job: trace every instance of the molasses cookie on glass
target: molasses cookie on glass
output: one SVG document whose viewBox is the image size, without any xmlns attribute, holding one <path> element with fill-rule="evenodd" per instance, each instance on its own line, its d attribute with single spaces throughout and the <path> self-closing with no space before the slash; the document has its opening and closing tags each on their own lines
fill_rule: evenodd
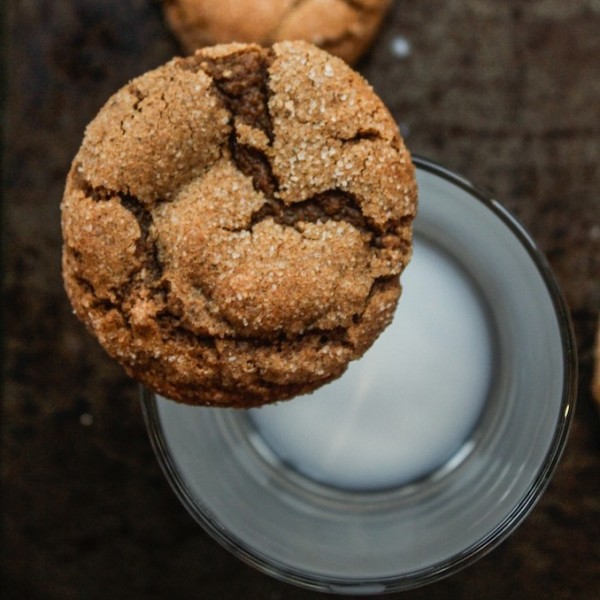
<svg viewBox="0 0 600 600">
<path fill-rule="evenodd" d="M 197 49 L 215 44 L 235 42 L 253 42 L 266 45 L 285 40 L 305 40 L 322 48 L 352 64 L 366 51 L 375 35 L 390 4 L 390 0 L 305 0 L 301 2 L 293 0 L 179 0 L 163 0 L 164 12 L 168 23 L 184 49 L 191 54 Z"/>
<path fill-rule="evenodd" d="M 411 158 L 388 111 L 366 82 L 342 61 L 305 42 L 283 42 L 269 48 L 240 44 L 209 47 L 190 57 L 176 59 L 131 81 L 108 101 L 88 127 L 68 176 L 62 206 L 64 281 L 76 314 L 131 376 L 168 398 L 190 404 L 236 407 L 257 406 L 307 393 L 342 375 L 349 362 L 362 356 L 392 319 L 400 293 L 399 276 L 411 256 L 411 226 L 416 210 L 416 186 Z"/>
</svg>

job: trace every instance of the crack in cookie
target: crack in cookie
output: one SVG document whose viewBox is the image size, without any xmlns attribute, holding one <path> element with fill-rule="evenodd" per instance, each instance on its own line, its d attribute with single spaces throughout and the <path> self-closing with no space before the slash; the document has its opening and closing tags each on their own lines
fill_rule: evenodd
<svg viewBox="0 0 600 600">
<path fill-rule="evenodd" d="M 155 235 L 152 231 L 153 227 L 153 219 L 151 211 L 146 208 L 141 201 L 134 196 L 128 194 L 126 195 L 118 195 L 122 205 L 125 208 L 134 216 L 138 223 L 141 235 L 137 247 L 137 254 L 144 265 L 145 272 L 142 273 L 142 279 L 152 282 L 160 281 L 163 271 L 163 265 L 161 264 L 160 257 Z"/>
<path fill-rule="evenodd" d="M 267 199 L 274 199 L 279 188 L 279 183 L 273 173 L 272 167 L 265 153 L 251 146 L 239 144 L 236 139 L 234 132 L 230 138 L 230 146 L 231 152 L 234 162 L 239 170 L 245 175 L 251 178 L 255 189 L 263 193 Z"/>
<path fill-rule="evenodd" d="M 296 227 L 299 222 L 308 223 L 322 223 L 329 220 L 346 222 L 359 230 L 373 234 L 372 228 L 363 214 L 355 199 L 349 194 L 340 190 L 331 190 L 316 195 L 309 199 L 287 205 L 282 200 L 270 199 L 257 211 L 252 215 L 251 226 L 267 218 L 271 218 L 278 224 L 292 227 Z"/>
<path fill-rule="evenodd" d="M 273 133 L 271 120 L 268 107 L 269 91 L 268 76 L 268 70 L 275 58 L 272 50 L 255 47 L 249 51 L 245 51 L 216 58 L 203 58 L 198 66 L 213 79 L 217 93 L 232 115 L 239 118 L 250 126 L 260 128 L 272 141 Z"/>
<path fill-rule="evenodd" d="M 274 59 L 273 50 L 257 48 L 250 52 L 244 52 L 202 61 L 199 66 L 213 79 L 215 92 L 230 112 L 232 123 L 232 130 L 229 140 L 229 146 L 233 160 L 242 173 L 252 178 L 255 189 L 262 192 L 269 198 L 273 198 L 278 190 L 278 184 L 269 161 L 265 153 L 254 147 L 239 143 L 236 122 L 237 118 L 243 123 L 264 132 L 269 142 L 273 142 L 273 127 L 268 105 L 270 93 L 268 81 L 268 70 Z"/>
<path fill-rule="evenodd" d="M 238 121 L 262 132 L 266 135 L 269 145 L 273 142 L 273 127 L 268 105 L 270 95 L 268 70 L 275 58 L 272 50 L 255 47 L 250 50 L 231 54 L 221 57 L 205 57 L 199 62 L 195 59 L 185 59 L 180 63 L 182 68 L 204 71 L 213 80 L 213 90 L 215 94 L 230 113 L 231 132 L 228 145 L 233 160 L 242 173 L 252 178 L 255 188 L 261 191 L 268 197 L 274 197 L 279 187 L 266 154 L 259 149 L 239 141 L 236 123 Z"/>
<path fill-rule="evenodd" d="M 158 248 L 156 242 L 155 236 L 152 232 L 153 220 L 151 211 L 138 198 L 131 194 L 117 192 L 102 186 L 93 186 L 79 175 L 77 183 L 84 195 L 96 202 L 102 202 L 111 199 L 117 199 L 123 207 L 133 215 L 139 225 L 140 235 L 136 245 L 136 255 L 142 264 L 140 270 L 143 274 L 142 279 L 150 282 L 159 280 L 162 275 L 163 267 L 160 261 Z"/>
</svg>

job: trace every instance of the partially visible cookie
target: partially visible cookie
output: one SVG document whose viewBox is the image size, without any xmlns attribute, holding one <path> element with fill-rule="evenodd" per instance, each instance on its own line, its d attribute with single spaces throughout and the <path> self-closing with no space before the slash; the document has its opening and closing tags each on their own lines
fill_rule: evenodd
<svg viewBox="0 0 600 600">
<path fill-rule="evenodd" d="M 264 45 L 286 40 L 305 40 L 322 48 L 352 64 L 365 52 L 375 35 L 390 4 L 390 0 L 279 0 L 163 0 L 164 11 L 168 22 L 183 48 L 189 53 L 193 53 L 196 49 L 215 44 L 235 42 L 253 42 Z"/>
<path fill-rule="evenodd" d="M 70 171 L 62 204 L 63 268 L 66 289 L 76 314 L 129 374 L 168 398 L 191 404 L 249 407 L 308 393 L 344 373 L 349 361 L 360 357 L 392 319 L 400 292 L 399 276 L 411 256 L 411 226 L 416 210 L 416 188 L 413 165 L 393 119 L 367 83 L 342 61 L 304 42 L 283 42 L 271 48 L 238 44 L 207 48 L 190 57 L 176 59 L 130 82 L 110 99 L 88 127 Z"/>
<path fill-rule="evenodd" d="M 592 383 L 592 393 L 593 397 L 597 404 L 600 410 L 600 323 L 599 321 L 596 335 L 594 351 L 594 369 Z"/>
</svg>

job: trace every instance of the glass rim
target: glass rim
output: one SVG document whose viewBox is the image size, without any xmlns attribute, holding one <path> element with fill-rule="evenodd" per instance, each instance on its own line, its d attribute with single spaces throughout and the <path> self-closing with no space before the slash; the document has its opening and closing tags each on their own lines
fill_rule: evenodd
<svg viewBox="0 0 600 600">
<path fill-rule="evenodd" d="M 213 539 L 239 559 L 260 571 L 284 582 L 315 591 L 343 594 L 393 593 L 429 584 L 453 574 L 483 557 L 504 541 L 529 515 L 546 489 L 563 453 L 574 412 L 577 394 L 577 353 L 574 332 L 569 310 L 547 259 L 519 220 L 496 200 L 465 178 L 429 159 L 413 155 L 413 162 L 416 168 L 434 175 L 464 190 L 468 195 L 488 208 L 511 232 L 527 253 L 540 275 L 552 304 L 556 318 L 563 350 L 563 382 L 559 415 L 555 431 L 542 465 L 526 493 L 505 518 L 486 535 L 450 558 L 427 567 L 402 574 L 385 577 L 352 579 L 309 574 L 262 555 L 228 531 L 226 525 L 212 519 L 190 492 L 169 452 L 159 418 L 154 393 L 141 386 L 141 406 L 150 441 L 164 475 L 181 503 L 196 521 Z"/>
</svg>

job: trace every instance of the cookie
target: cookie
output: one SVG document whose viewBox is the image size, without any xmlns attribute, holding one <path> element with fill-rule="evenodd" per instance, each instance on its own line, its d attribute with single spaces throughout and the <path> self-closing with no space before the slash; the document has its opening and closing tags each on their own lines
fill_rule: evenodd
<svg viewBox="0 0 600 600">
<path fill-rule="evenodd" d="M 311 391 L 343 374 L 349 362 L 361 356 L 391 321 L 400 292 L 399 276 L 411 256 L 411 224 L 417 207 L 413 164 L 392 117 L 367 83 L 344 62 L 305 42 L 282 42 L 270 48 L 240 44 L 209 47 L 188 58 L 178 58 L 135 79 L 115 94 L 88 126 L 68 176 L 62 206 L 64 281 L 74 312 L 132 377 L 168 398 L 189 404 L 248 407 L 290 398 Z"/>
<path fill-rule="evenodd" d="M 253 42 L 264 45 L 286 40 L 305 40 L 320 47 L 352 64 L 366 51 L 375 35 L 390 4 L 390 0 L 305 0 L 301 2 L 294 0 L 187 0 L 163 0 L 164 13 L 167 21 L 186 52 L 191 53 L 196 49 L 217 44 L 236 42 Z"/>
<path fill-rule="evenodd" d="M 594 348 L 594 370 L 592 378 L 592 395 L 597 404 L 597 405 L 600 410 L 600 322 L 599 320 L 596 336 Z"/>
</svg>

